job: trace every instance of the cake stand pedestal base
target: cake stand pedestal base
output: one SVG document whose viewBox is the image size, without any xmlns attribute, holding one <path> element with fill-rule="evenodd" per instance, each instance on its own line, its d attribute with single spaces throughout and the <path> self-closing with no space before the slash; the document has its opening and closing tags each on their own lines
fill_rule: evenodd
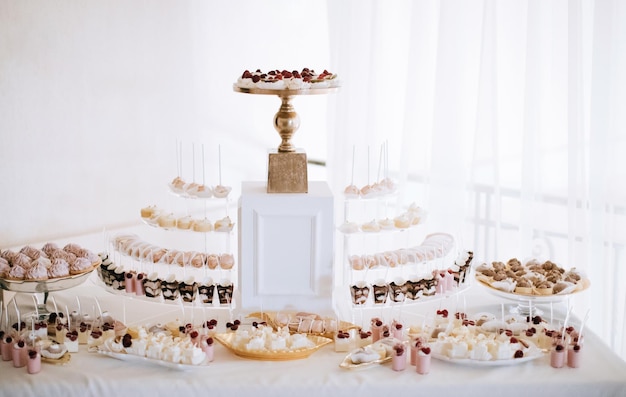
<svg viewBox="0 0 626 397">
<path fill-rule="evenodd" d="M 334 198 L 328 184 L 321 181 L 311 181 L 308 194 L 270 194 L 264 191 L 264 182 L 243 182 L 239 206 L 239 291 L 242 311 L 285 310 L 289 308 L 299 311 L 323 313 L 332 311 Z"/>
<path fill-rule="evenodd" d="M 269 156 L 267 193 L 308 193 L 307 159 L 306 154 L 301 148 L 293 152 L 280 152 L 277 150 L 270 151 Z"/>
</svg>

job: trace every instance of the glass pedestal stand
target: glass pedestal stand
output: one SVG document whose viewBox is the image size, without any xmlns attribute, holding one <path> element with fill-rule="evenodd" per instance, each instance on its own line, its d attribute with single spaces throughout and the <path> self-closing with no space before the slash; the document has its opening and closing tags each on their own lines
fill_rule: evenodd
<svg viewBox="0 0 626 397">
<path fill-rule="evenodd" d="M 273 120 L 274 127 L 281 137 L 281 143 L 276 150 L 270 151 L 269 156 L 267 193 L 308 193 L 307 163 L 306 154 L 302 149 L 296 149 L 291 140 L 300 125 L 300 119 L 292 103 L 295 96 L 304 95 L 318 95 L 336 92 L 339 87 L 326 88 L 288 89 L 278 89 L 244 88 L 233 85 L 234 92 L 262 95 L 277 95 L 281 101 L 281 105 Z"/>
<path fill-rule="evenodd" d="M 36 320 L 46 320 L 49 316 L 50 312 L 47 308 L 47 301 L 50 292 L 65 290 L 81 284 L 92 274 L 92 270 L 78 275 L 74 275 L 66 277 L 37 281 L 14 280 L 0 279 L 0 297 L 5 307 L 9 304 L 4 301 L 5 296 L 4 291 L 10 291 L 16 293 L 32 294 L 36 303 L 32 313 L 28 313 L 22 318 L 30 318 L 34 316 Z"/>
</svg>

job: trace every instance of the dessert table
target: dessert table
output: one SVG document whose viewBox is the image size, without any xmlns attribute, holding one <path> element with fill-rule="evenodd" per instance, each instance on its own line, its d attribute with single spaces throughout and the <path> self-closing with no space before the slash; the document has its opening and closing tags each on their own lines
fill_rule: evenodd
<svg viewBox="0 0 626 397">
<path fill-rule="evenodd" d="M 432 359 L 430 374 L 420 376 L 411 365 L 401 372 L 392 371 L 390 363 L 359 369 L 344 369 L 339 366 L 348 353 L 334 352 L 333 344 L 326 345 L 307 358 L 287 361 L 263 361 L 246 359 L 235 355 L 217 342 L 215 349 L 215 360 L 209 364 L 183 371 L 153 364 L 123 361 L 88 351 L 86 345 L 80 345 L 79 353 L 72 353 L 69 362 L 63 365 L 43 363 L 41 372 L 31 375 L 23 368 L 14 368 L 11 361 L 0 361 L 0 397 L 29 396 L 176 396 L 206 395 L 231 397 L 243 395 L 264 396 L 361 396 L 404 395 L 413 392 L 423 395 L 459 395 L 468 396 L 505 395 L 509 397 L 534 395 L 567 396 L 626 396 L 626 363 L 590 330 L 585 330 L 582 363 L 579 368 L 551 368 L 547 353 L 534 360 L 503 366 L 464 365 Z M 243 321 L 252 322 L 245 314 L 223 308 L 193 310 L 173 303 L 166 304 L 115 294 L 104 288 L 94 271 L 82 284 L 66 290 L 50 292 L 46 307 L 53 309 L 52 304 L 58 305 L 58 309 L 73 308 L 81 301 L 83 310 L 94 312 L 96 304 L 119 320 L 129 325 L 163 324 L 175 320 L 191 322 L 215 318 L 221 328 L 235 316 Z M 443 307 L 477 313 L 487 311 L 496 314 L 517 304 L 506 301 L 475 283 L 462 293 L 445 299 L 407 306 L 401 310 L 401 320 L 408 326 L 421 324 L 423 314 L 431 314 Z M 14 296 L 24 313 L 36 307 L 32 295 L 1 291 L 5 306 Z M 76 242 L 96 251 L 102 244 L 102 234 L 94 234 L 57 243 Z M 564 318 L 567 307 L 563 303 L 544 308 L 544 317 Z M 342 319 L 357 323 L 369 319 L 359 319 L 358 312 L 353 319 Z M 580 325 L 580 319 L 573 319 L 569 324 Z"/>
<path fill-rule="evenodd" d="M 335 352 L 332 344 L 323 347 L 308 358 L 288 361 L 258 361 L 238 357 L 217 343 L 215 350 L 215 360 L 208 365 L 184 371 L 148 364 L 121 361 L 95 353 L 87 352 L 86 346 L 81 345 L 79 353 L 72 353 L 69 363 L 63 365 L 44 363 L 41 373 L 29 375 L 24 368 L 14 368 L 11 361 L 0 362 L 0 396 L 80 396 L 129 395 L 138 396 L 191 395 L 234 396 L 243 395 L 266 396 L 286 395 L 313 396 L 356 395 L 360 396 L 403 395 L 412 391 L 425 395 L 450 395 L 454 393 L 465 396 L 505 395 L 510 396 L 544 395 L 557 396 L 626 396 L 626 363 L 615 354 L 592 332 L 585 332 L 584 358 L 579 368 L 551 368 L 548 355 L 519 364 L 495 367 L 461 365 L 433 359 L 430 373 L 426 375 L 417 374 L 411 365 L 405 371 L 394 372 L 389 364 L 361 369 L 345 369 L 338 367 L 347 353 Z M 192 315 L 175 305 L 158 304 L 107 293 L 97 285 L 97 277 L 95 273 L 85 283 L 72 289 L 53 293 L 54 302 L 61 306 L 75 304 L 77 295 L 84 302 L 96 295 L 101 307 L 118 318 L 126 318 L 129 324 L 166 321 Z M 463 301 L 472 309 L 499 311 L 502 302 L 475 284 L 464 293 Z M 434 302 L 407 308 L 402 317 L 410 325 L 412 312 L 436 309 L 443 302 Z M 223 311 L 209 314 L 223 324 L 230 313 Z"/>
</svg>

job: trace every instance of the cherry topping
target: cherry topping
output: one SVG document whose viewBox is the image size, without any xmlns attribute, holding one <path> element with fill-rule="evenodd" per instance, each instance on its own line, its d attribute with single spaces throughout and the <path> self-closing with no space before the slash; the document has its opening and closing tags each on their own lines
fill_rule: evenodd
<svg viewBox="0 0 626 397">
<path fill-rule="evenodd" d="M 523 351 L 521 350 L 517 350 L 514 355 L 514 358 L 522 358 L 524 355 Z"/>
<path fill-rule="evenodd" d="M 37 351 L 35 350 L 29 350 L 28 354 L 31 359 L 35 359 L 37 355 Z"/>
<path fill-rule="evenodd" d="M 422 350 L 421 351 L 425 354 L 427 355 L 431 353 L 431 351 L 430 347 L 424 347 L 420 349 Z"/>
</svg>

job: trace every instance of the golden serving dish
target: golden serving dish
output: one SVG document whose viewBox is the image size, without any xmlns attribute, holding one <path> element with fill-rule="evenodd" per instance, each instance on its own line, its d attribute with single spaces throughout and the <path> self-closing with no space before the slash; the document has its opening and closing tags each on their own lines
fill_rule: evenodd
<svg viewBox="0 0 626 397">
<path fill-rule="evenodd" d="M 72 355 L 68 352 L 67 351 L 64 355 L 57 359 L 50 358 L 44 357 L 42 355 L 41 359 L 42 363 L 45 363 L 59 365 L 64 365 L 70 362 L 71 356 Z"/>
<path fill-rule="evenodd" d="M 312 335 L 307 335 L 307 338 L 314 343 L 314 347 L 290 350 L 270 351 L 251 351 L 240 349 L 234 346 L 233 341 L 235 337 L 235 333 L 223 333 L 215 335 L 215 339 L 219 341 L 224 346 L 236 355 L 243 358 L 258 360 L 273 361 L 283 361 L 307 358 L 313 353 L 317 351 L 322 347 L 333 342 L 333 340 L 328 338 Z"/>
</svg>

